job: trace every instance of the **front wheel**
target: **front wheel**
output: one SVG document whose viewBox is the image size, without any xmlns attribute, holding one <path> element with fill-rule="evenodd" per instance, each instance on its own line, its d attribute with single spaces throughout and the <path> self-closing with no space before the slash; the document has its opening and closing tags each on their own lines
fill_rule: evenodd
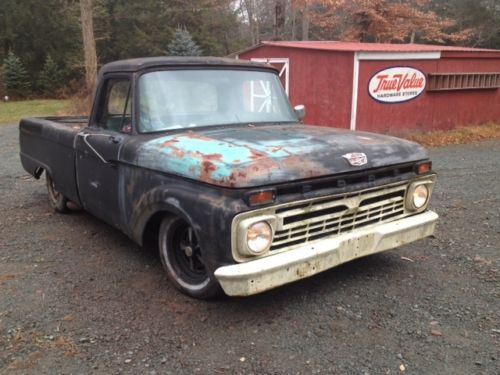
<svg viewBox="0 0 500 375">
<path fill-rule="evenodd" d="M 168 277 L 180 291 L 194 298 L 207 299 L 216 296 L 220 291 L 220 287 L 210 274 L 205 265 L 201 252 L 200 245 L 192 226 L 182 219 L 174 216 L 166 216 L 162 221 L 160 226 L 159 243 L 160 256 Z"/>
<path fill-rule="evenodd" d="M 50 175 L 46 171 L 46 182 L 50 205 L 56 212 L 63 213 L 67 212 L 67 204 L 68 200 L 55 188 L 55 185 Z"/>
</svg>

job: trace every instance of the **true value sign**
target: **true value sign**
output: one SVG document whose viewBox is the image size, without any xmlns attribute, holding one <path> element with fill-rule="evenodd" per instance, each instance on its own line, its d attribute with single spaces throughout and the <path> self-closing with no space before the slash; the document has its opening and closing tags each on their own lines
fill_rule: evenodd
<svg viewBox="0 0 500 375">
<path fill-rule="evenodd" d="M 426 77 L 424 73 L 417 69 L 410 67 L 391 67 L 378 72 L 369 80 L 368 89 L 369 93 L 372 98 L 378 101 L 386 103 L 396 103 L 408 101 L 416 98 L 424 91 L 426 84 Z"/>
</svg>

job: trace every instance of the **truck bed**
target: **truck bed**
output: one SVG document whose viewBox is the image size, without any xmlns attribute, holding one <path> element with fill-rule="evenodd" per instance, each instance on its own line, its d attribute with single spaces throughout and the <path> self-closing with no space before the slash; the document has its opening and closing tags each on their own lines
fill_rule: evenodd
<svg viewBox="0 0 500 375">
<path fill-rule="evenodd" d="M 74 141 L 76 134 L 86 127 L 88 122 L 88 118 L 80 116 L 67 116 L 65 117 L 54 117 L 32 118 L 22 119 L 19 125 L 20 133 L 20 156 L 22 164 L 25 170 L 36 178 L 40 177 L 43 171 L 49 172 L 57 188 L 65 197 L 79 204 L 76 182 Z"/>
</svg>

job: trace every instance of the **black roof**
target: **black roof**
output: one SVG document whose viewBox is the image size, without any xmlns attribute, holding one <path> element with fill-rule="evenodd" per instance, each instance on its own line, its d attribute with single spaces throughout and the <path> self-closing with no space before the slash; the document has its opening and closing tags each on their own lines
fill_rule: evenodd
<svg viewBox="0 0 500 375">
<path fill-rule="evenodd" d="M 163 57 L 154 57 L 138 58 L 115 61 L 104 65 L 100 71 L 100 75 L 111 72 L 133 72 L 149 68 L 168 66 L 213 66 L 236 67 L 255 67 L 276 69 L 269 64 L 265 64 L 243 60 L 229 58 L 211 57 L 171 57 L 165 56 Z"/>
</svg>

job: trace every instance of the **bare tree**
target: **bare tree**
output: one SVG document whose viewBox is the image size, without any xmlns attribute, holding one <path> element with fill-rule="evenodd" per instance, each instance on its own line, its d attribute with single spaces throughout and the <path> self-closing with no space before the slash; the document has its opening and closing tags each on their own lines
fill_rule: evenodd
<svg viewBox="0 0 500 375">
<path fill-rule="evenodd" d="M 304 2 L 304 7 L 302 13 L 302 40 L 305 41 L 309 40 L 309 25 L 310 21 L 309 16 L 309 5 L 307 1 Z"/>
<path fill-rule="evenodd" d="M 94 92 L 97 80 L 97 63 L 96 48 L 93 25 L 93 15 L 92 0 L 80 0 L 81 19 L 81 23 L 83 39 L 84 54 L 86 78 L 86 88 L 89 95 Z"/>
<path fill-rule="evenodd" d="M 275 3 L 275 9 L 274 32 L 274 39 L 277 40 L 282 40 L 283 38 L 284 31 L 285 27 L 286 15 L 286 0 L 276 0 Z"/>
</svg>

